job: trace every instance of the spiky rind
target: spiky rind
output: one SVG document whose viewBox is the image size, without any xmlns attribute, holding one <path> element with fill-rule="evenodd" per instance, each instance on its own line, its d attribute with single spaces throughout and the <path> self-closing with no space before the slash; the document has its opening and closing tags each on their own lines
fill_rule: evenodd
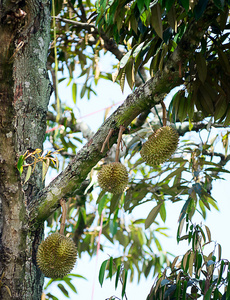
<svg viewBox="0 0 230 300">
<path fill-rule="evenodd" d="M 127 186 L 128 182 L 128 174 L 127 170 L 125 166 L 119 162 L 114 162 L 102 166 L 102 168 L 99 172 L 98 175 L 98 182 L 100 187 L 105 190 L 114 194 L 118 194 L 124 191 L 124 190 Z"/>
<path fill-rule="evenodd" d="M 141 150 L 140 153 L 143 159 L 144 160 L 145 160 L 148 165 L 152 166 L 156 166 L 163 163 L 168 160 L 171 156 L 176 150 L 178 145 L 179 137 L 178 133 L 175 129 L 170 126 L 165 126 L 156 130 L 143 145 Z"/>
<path fill-rule="evenodd" d="M 77 249 L 73 241 L 69 238 L 64 236 L 57 232 L 50 235 L 43 241 L 41 243 L 38 248 L 37 255 L 37 263 L 39 267 L 46 277 L 57 278 L 61 278 L 70 273 L 74 266 L 77 258 Z"/>
</svg>

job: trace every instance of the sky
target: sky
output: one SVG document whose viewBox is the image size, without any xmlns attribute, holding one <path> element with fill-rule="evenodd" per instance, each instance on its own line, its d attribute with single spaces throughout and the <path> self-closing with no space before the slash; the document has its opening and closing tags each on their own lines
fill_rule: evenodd
<svg viewBox="0 0 230 300">
<path fill-rule="evenodd" d="M 104 281 L 102 289 L 100 286 L 98 279 L 99 270 L 102 262 L 108 258 L 112 250 L 108 248 L 108 252 L 99 252 L 98 258 L 90 259 L 87 254 L 83 255 L 81 259 L 78 260 L 74 269 L 72 272 L 86 277 L 87 281 L 82 279 L 72 280 L 78 292 L 77 295 L 70 291 L 70 299 L 104 300 L 114 295 L 121 299 L 121 290 L 119 286 L 117 290 L 114 289 L 114 278 L 110 283 L 109 279 Z M 210 228 L 213 240 L 221 244 L 222 248 L 222 257 L 230 260 L 230 242 L 228 236 L 228 229 L 230 226 L 230 220 L 229 216 L 230 206 L 229 186 L 230 178 L 229 174 L 224 174 L 226 181 L 216 181 L 213 186 L 212 193 L 213 197 L 218 201 L 220 212 L 213 209 L 208 213 L 205 221 L 197 214 L 194 220 L 197 224 L 204 223 Z M 104 118 L 105 108 L 116 103 L 122 102 L 131 91 L 126 83 L 125 89 L 123 95 L 119 86 L 108 81 L 99 81 L 97 91 L 98 96 L 93 96 L 90 102 L 85 98 L 77 100 L 76 109 L 76 113 L 79 118 L 90 126 L 92 130 L 96 131 L 103 122 Z M 189 248 L 186 242 L 176 243 L 176 235 L 178 224 L 178 216 L 183 205 L 180 201 L 179 203 L 167 203 L 167 218 L 165 224 L 158 218 L 160 224 L 170 228 L 167 232 L 170 238 L 160 238 L 163 248 L 177 255 L 183 255 Z M 136 299 L 145 300 L 150 290 L 153 283 L 153 278 L 144 279 L 144 275 L 139 284 L 136 278 L 132 284 L 128 282 L 126 290 L 128 300 L 132 300 Z M 137 218 L 146 218 L 149 212 L 156 204 L 149 202 L 133 210 L 133 216 Z M 66 81 L 63 81 L 59 87 L 61 99 L 70 105 L 72 97 L 71 92 L 71 87 L 66 89 Z M 61 299 L 67 299 L 57 288 L 52 287 L 52 290 L 47 290 Z M 101 62 L 102 71 L 111 62 L 107 61 L 108 57 Z M 117 108 L 117 104 L 111 108 L 110 114 Z M 216 135 L 215 130 L 211 137 Z M 230 165 L 225 166 L 228 170 Z M 92 297 L 92 291 L 94 287 L 94 292 Z M 47 183 L 52 179 L 48 178 Z M 81 84 L 77 78 L 77 83 Z M 213 247 L 211 247 L 210 252 L 212 251 Z M 222 149 L 217 150 L 222 152 Z"/>
</svg>

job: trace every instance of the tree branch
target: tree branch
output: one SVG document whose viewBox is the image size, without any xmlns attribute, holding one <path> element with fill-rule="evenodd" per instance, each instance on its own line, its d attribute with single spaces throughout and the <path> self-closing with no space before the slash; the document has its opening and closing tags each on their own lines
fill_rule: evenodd
<svg viewBox="0 0 230 300">
<path fill-rule="evenodd" d="M 98 35 L 103 39 L 104 43 L 104 48 L 114 54 L 117 59 L 120 61 L 124 54 L 124 52 L 120 50 L 114 40 L 108 37 L 105 33 L 101 32 L 100 33 L 94 25 L 90 23 L 84 23 L 67 19 L 65 18 L 58 17 L 54 17 L 56 20 L 64 22 L 70 24 L 79 28 L 87 30 L 90 33 L 96 38 L 97 34 Z"/>
<path fill-rule="evenodd" d="M 192 22 L 178 44 L 178 46 L 167 61 L 163 70 L 156 73 L 155 76 L 139 87 L 131 94 L 126 99 L 122 105 L 107 119 L 89 142 L 81 149 L 73 160 L 69 164 L 64 171 L 59 174 L 47 187 L 42 190 L 33 198 L 28 207 L 31 224 L 35 225 L 47 219 L 49 215 L 53 213 L 59 205 L 59 200 L 63 197 L 67 197 L 74 193 L 74 190 L 78 189 L 87 176 L 90 171 L 97 163 L 100 159 L 106 155 L 107 146 L 102 154 L 100 151 L 103 143 L 110 129 L 114 128 L 114 134 L 110 139 L 110 147 L 116 140 L 120 125 L 126 127 L 142 112 L 151 108 L 162 100 L 162 94 L 167 94 L 175 87 L 183 83 L 179 73 L 178 67 L 180 62 L 187 60 L 192 57 L 196 48 L 208 27 L 212 19 L 215 20 L 217 11 L 213 11 L 212 6 L 207 10 L 204 18 L 196 22 Z"/>
<path fill-rule="evenodd" d="M 182 83 L 178 72 L 175 72 L 172 81 L 171 76 L 168 72 L 164 71 L 162 72 L 158 72 L 154 78 L 152 78 L 143 85 L 136 89 L 133 94 L 129 95 L 124 102 L 104 123 L 94 136 L 78 153 L 75 158 L 71 161 L 64 171 L 59 174 L 47 187 L 40 191 L 38 195 L 31 202 L 28 208 L 29 209 L 31 221 L 43 222 L 59 205 L 60 198 L 69 196 L 74 193 L 74 190 L 78 189 L 87 176 L 91 169 L 96 165 L 99 160 L 105 156 L 108 149 L 105 146 L 105 150 L 102 154 L 100 151 L 103 143 L 110 129 L 113 128 L 115 133 L 110 139 L 110 148 L 116 141 L 120 125 L 126 127 L 143 111 L 149 109 L 161 101 L 161 97 L 157 96 L 163 93 L 167 93 L 174 87 Z"/>
</svg>

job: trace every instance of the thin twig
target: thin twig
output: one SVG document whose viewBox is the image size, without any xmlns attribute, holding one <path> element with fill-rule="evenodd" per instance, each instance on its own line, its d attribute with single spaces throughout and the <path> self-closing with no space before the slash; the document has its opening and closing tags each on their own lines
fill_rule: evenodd
<svg viewBox="0 0 230 300">
<path fill-rule="evenodd" d="M 53 16 L 51 17 L 59 21 L 60 21 L 70 24 L 71 24 L 80 28 L 83 29 L 89 30 L 90 32 L 96 30 L 95 26 L 91 24 L 87 23 L 83 23 L 81 22 L 68 19 L 57 16 Z"/>
<path fill-rule="evenodd" d="M 123 132 L 125 131 L 125 127 L 121 125 L 119 131 L 119 133 L 117 143 L 116 154 L 115 158 L 115 162 L 118 162 L 119 160 L 120 144 L 121 144 L 122 136 Z"/>
<path fill-rule="evenodd" d="M 103 144 L 101 149 L 101 153 L 103 153 L 105 148 L 106 144 L 108 145 L 108 149 L 110 149 L 109 144 L 109 140 L 114 130 L 115 129 L 110 129 L 108 134 Z"/>
<path fill-rule="evenodd" d="M 60 234 L 63 235 L 64 235 L 64 232 L 66 220 L 67 210 L 66 203 L 64 199 L 61 199 L 60 202 L 60 204 L 62 208 L 62 216 L 60 228 Z"/>
</svg>

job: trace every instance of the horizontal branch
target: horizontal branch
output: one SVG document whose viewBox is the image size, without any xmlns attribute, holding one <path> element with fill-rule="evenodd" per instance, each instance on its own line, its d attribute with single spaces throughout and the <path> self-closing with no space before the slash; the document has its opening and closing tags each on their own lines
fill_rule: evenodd
<svg viewBox="0 0 230 300">
<path fill-rule="evenodd" d="M 88 31 L 93 31 L 95 30 L 95 26 L 93 24 L 85 23 L 80 22 L 64 18 L 56 16 L 52 16 L 52 18 L 54 18 L 59 21 L 60 21 L 73 25 L 82 29 L 84 29 Z"/>
</svg>

